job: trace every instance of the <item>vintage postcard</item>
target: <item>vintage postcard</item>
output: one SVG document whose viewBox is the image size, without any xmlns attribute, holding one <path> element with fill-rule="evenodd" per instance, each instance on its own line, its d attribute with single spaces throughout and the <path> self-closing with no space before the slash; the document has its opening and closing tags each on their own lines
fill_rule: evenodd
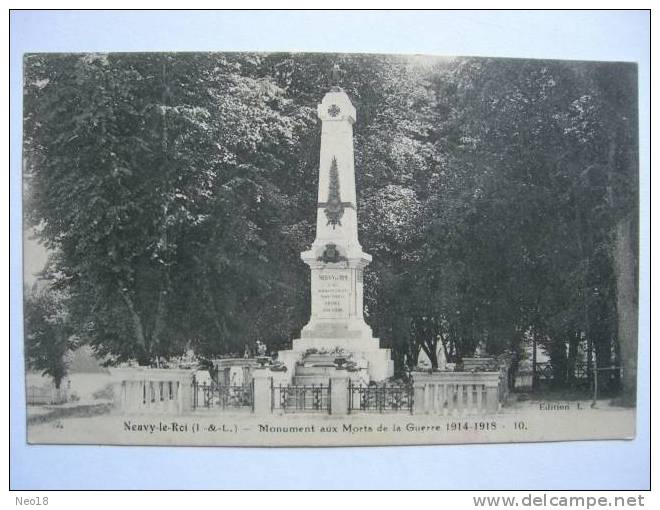
<svg viewBox="0 0 660 510">
<path fill-rule="evenodd" d="M 24 58 L 24 293 L 27 441 L 36 444 L 315 446 L 517 442 L 633 438 L 635 434 L 638 285 L 638 141 L 637 66 L 630 63 L 356 54 L 254 53 L 25 54 Z"/>
</svg>

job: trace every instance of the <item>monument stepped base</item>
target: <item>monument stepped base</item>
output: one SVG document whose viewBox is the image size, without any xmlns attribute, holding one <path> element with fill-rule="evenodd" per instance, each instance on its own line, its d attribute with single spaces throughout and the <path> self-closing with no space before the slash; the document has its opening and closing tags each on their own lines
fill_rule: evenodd
<svg viewBox="0 0 660 510">
<path fill-rule="evenodd" d="M 379 340 L 375 338 L 355 340 L 356 339 L 334 339 L 330 342 L 326 339 L 314 339 L 307 338 L 294 340 L 292 350 L 279 351 L 278 360 L 285 364 L 292 377 L 292 382 L 296 384 L 326 384 L 332 374 L 337 369 L 333 366 L 326 366 L 322 363 L 310 365 L 299 365 L 311 349 L 330 351 L 340 348 L 347 357 L 348 361 L 356 363 L 360 373 L 356 373 L 356 379 L 368 379 L 368 381 L 382 381 L 393 376 L 394 368 L 391 358 L 390 349 L 383 349 L 379 347 Z"/>
</svg>

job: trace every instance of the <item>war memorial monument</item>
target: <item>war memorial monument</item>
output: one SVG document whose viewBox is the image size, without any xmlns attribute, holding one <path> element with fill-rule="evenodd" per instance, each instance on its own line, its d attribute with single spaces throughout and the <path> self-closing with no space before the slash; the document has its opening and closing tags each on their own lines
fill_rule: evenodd
<svg viewBox="0 0 660 510">
<path fill-rule="evenodd" d="M 28 442 L 37 443 L 290 446 L 508 442 L 577 439 L 628 438 L 634 436 L 635 409 L 602 410 L 595 394 L 591 406 L 580 401 L 555 403 L 531 401 L 538 377 L 535 343 L 532 364 L 529 356 L 514 360 L 509 351 L 488 355 L 474 349 L 463 355 L 453 354 L 449 363 L 443 343 L 436 338 L 437 351 L 429 354 L 415 344 L 418 355 L 406 358 L 405 369 L 395 374 L 391 337 L 382 343 L 365 319 L 365 271 L 373 257 L 364 251 L 358 236 L 358 206 L 353 129 L 360 116 L 347 92 L 338 83 L 339 70 L 335 65 L 332 82 L 315 110 L 321 126 L 314 241 L 299 257 L 309 267 L 310 299 L 309 319 L 294 339 L 288 336 L 272 351 L 259 339 L 254 349 L 244 344 L 245 354 L 215 354 L 199 363 L 195 353 L 180 358 L 175 365 L 129 362 L 111 363 L 95 376 L 101 386 L 97 391 L 88 391 L 89 397 L 104 402 L 91 407 L 104 412 L 53 422 L 36 414 L 28 419 Z M 28 386 L 27 406 L 66 406 L 73 376 L 60 388 Z M 618 377 L 618 369 L 605 366 L 592 377 Z M 39 91 L 49 83 L 42 80 L 35 85 Z M 104 66 L 105 61 L 90 59 L 93 65 Z M 135 312 L 126 292 L 122 297 Z M 132 324 L 140 322 L 134 312 Z M 119 181 L 127 176 L 111 175 Z M 168 243 L 165 235 L 158 242 Z"/>
<path fill-rule="evenodd" d="M 329 360 L 331 368 L 337 355 L 344 355 L 357 366 L 357 375 L 366 382 L 381 381 L 393 376 L 393 365 L 389 349 L 382 349 L 363 316 L 363 270 L 371 261 L 371 256 L 363 251 L 358 238 L 357 203 L 353 147 L 353 125 L 356 120 L 356 111 L 347 94 L 340 87 L 333 87 L 318 106 L 318 116 L 322 123 L 316 226 L 316 237 L 310 249 L 302 253 L 301 258 L 311 269 L 311 318 L 302 331 L 301 338 L 293 340 L 292 350 L 279 352 L 279 357 L 299 382 L 327 380 L 328 374 L 297 363 L 305 360 L 305 353 L 315 351 L 316 363 Z"/>
</svg>

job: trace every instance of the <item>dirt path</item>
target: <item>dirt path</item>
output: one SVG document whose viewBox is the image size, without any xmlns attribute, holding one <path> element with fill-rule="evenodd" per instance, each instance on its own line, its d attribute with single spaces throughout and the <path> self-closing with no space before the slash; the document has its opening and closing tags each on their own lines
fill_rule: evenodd
<svg viewBox="0 0 660 510">
<path fill-rule="evenodd" d="M 28 425 L 34 425 L 46 423 L 65 418 L 80 417 L 89 417 L 109 414 L 113 404 L 107 403 L 92 404 L 69 407 L 55 407 L 51 408 L 50 412 L 28 416 L 27 421 Z"/>
</svg>

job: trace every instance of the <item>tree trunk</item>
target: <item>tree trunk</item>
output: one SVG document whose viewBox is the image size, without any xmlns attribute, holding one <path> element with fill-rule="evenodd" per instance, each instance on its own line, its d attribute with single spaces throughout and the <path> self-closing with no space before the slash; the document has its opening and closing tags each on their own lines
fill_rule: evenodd
<svg viewBox="0 0 660 510">
<path fill-rule="evenodd" d="M 136 310 L 132 300 L 126 291 L 120 291 L 121 296 L 129 312 L 133 326 L 134 333 L 139 346 L 144 353 L 148 355 L 149 349 L 144 332 L 142 321 Z"/>
<path fill-rule="evenodd" d="M 169 288 L 169 278 L 166 278 L 165 288 L 159 292 L 158 302 L 154 324 L 154 328 L 151 337 L 151 345 L 154 352 L 157 369 L 160 368 L 160 354 L 162 353 L 161 346 L 161 336 L 165 326 L 166 301 Z"/>
<path fill-rule="evenodd" d="M 536 390 L 538 385 L 537 376 L 537 342 L 536 333 L 532 332 L 532 390 Z"/>
<path fill-rule="evenodd" d="M 578 350 L 581 338 L 581 332 L 573 332 L 569 337 L 569 344 L 566 375 L 568 386 L 572 388 L 575 387 L 576 380 L 575 376 Z"/>
<path fill-rule="evenodd" d="M 441 344 L 443 349 L 444 355 L 446 361 L 449 362 L 449 354 L 448 341 L 441 333 L 439 336 Z"/>
<path fill-rule="evenodd" d="M 617 332 L 622 372 L 622 404 L 636 406 L 638 327 L 637 265 L 635 245 L 637 241 L 635 215 L 638 207 L 633 207 L 633 212 L 624 215 L 616 223 L 614 227 L 613 259 L 616 293 L 617 323 Z M 607 157 L 609 180 L 607 189 L 610 206 L 614 214 L 622 207 L 618 204 L 619 196 L 613 192 L 616 179 L 616 157 L 617 141 L 621 136 L 621 126 L 617 125 L 610 132 Z M 628 150 L 622 167 L 630 172 L 637 164 L 635 152 Z M 637 175 L 635 175 L 635 189 L 638 185 Z"/>
<path fill-rule="evenodd" d="M 565 388 L 567 383 L 568 363 L 566 352 L 566 343 L 561 339 L 553 339 L 549 345 L 549 349 L 550 361 L 552 368 L 553 378 L 552 385 L 561 388 Z"/>
<path fill-rule="evenodd" d="M 437 369 L 438 365 L 436 353 L 437 345 L 437 339 L 433 339 L 431 338 L 419 343 L 421 347 L 428 357 L 431 362 L 432 369 Z"/>
<path fill-rule="evenodd" d="M 632 244 L 634 239 L 632 218 L 625 218 L 616 225 L 615 231 L 614 254 L 614 266 L 616 281 L 616 293 L 618 328 L 618 334 L 622 371 L 623 403 L 630 405 L 636 405 L 638 324 L 638 308 L 636 286 L 635 251 Z"/>
</svg>

